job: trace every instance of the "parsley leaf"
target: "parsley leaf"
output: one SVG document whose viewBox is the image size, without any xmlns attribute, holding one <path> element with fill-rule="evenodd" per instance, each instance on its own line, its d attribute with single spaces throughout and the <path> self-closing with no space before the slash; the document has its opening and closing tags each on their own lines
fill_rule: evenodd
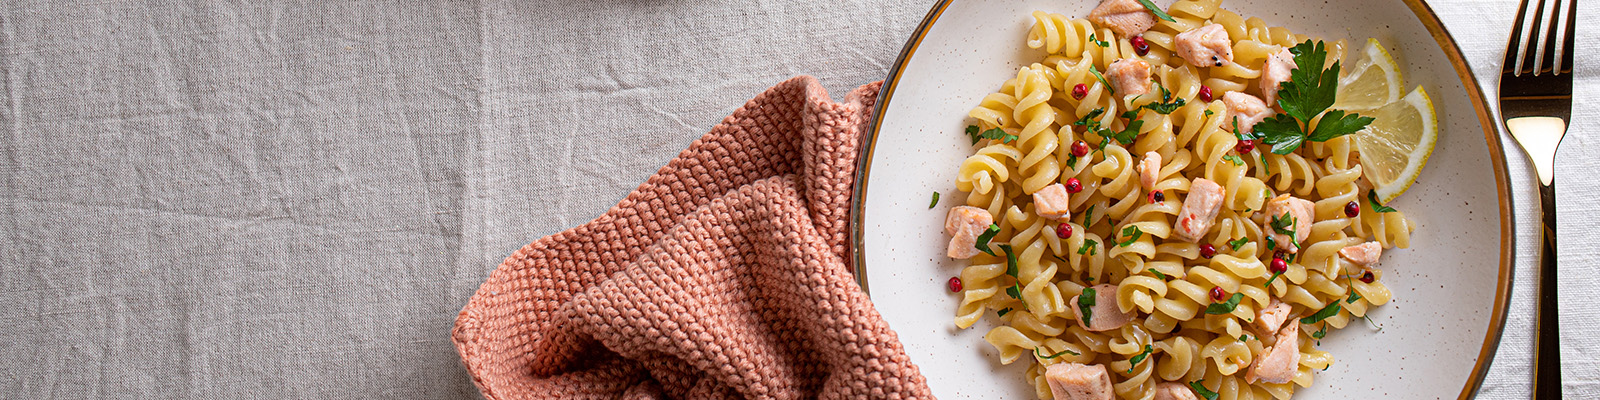
<svg viewBox="0 0 1600 400">
<path fill-rule="evenodd" d="M 1238 155 L 1232 154 L 1228 154 L 1223 157 L 1223 159 L 1229 161 L 1235 165 L 1240 166 L 1245 165 L 1245 163 Z"/>
<path fill-rule="evenodd" d="M 1398 211 L 1391 207 L 1384 206 L 1379 203 L 1376 197 L 1375 191 L 1369 191 L 1367 197 L 1374 211 L 1381 213 L 1388 213 Z"/>
<path fill-rule="evenodd" d="M 1270 287 L 1275 280 L 1283 274 L 1281 273 L 1273 273 L 1270 278 L 1263 286 L 1265 288 L 1270 288 Z"/>
<path fill-rule="evenodd" d="M 1164 274 L 1157 270 L 1153 268 L 1149 268 L 1148 271 L 1152 272 L 1154 274 L 1160 279 L 1165 280 L 1167 279 L 1167 275 Z"/>
<path fill-rule="evenodd" d="M 980 128 L 975 125 L 970 125 L 966 128 L 965 132 L 971 139 L 973 145 L 977 144 L 981 140 L 980 135 Z"/>
<path fill-rule="evenodd" d="M 1315 324 L 1338 314 L 1343 309 L 1338 301 L 1334 301 L 1315 313 L 1300 320 L 1300 323 L 1305 324 Z"/>
<path fill-rule="evenodd" d="M 1110 94 L 1115 95 L 1115 89 L 1105 78 L 1100 71 L 1098 71 L 1096 67 L 1092 65 L 1089 65 L 1089 69 L 1094 76 L 1105 86 Z"/>
<path fill-rule="evenodd" d="M 1155 83 L 1162 96 L 1161 102 L 1153 102 L 1140 107 L 1140 109 L 1148 109 L 1163 115 L 1168 115 L 1185 105 L 1186 101 L 1180 97 L 1174 100 L 1171 92 L 1167 89 L 1157 80 Z"/>
<path fill-rule="evenodd" d="M 1132 244 L 1142 237 L 1143 233 L 1139 227 L 1135 225 L 1130 225 L 1122 230 L 1121 235 L 1127 240 L 1117 244 L 1117 247 L 1125 247 Z"/>
<path fill-rule="evenodd" d="M 1283 155 L 1291 153 L 1303 143 L 1306 137 L 1299 122 L 1287 114 L 1277 114 L 1255 124 L 1253 130 L 1258 134 L 1263 135 L 1262 143 L 1274 146 L 1271 153 Z"/>
<path fill-rule="evenodd" d="M 1247 334 L 1241 334 L 1239 340 L 1243 342 L 1246 342 L 1250 340 L 1250 336 Z"/>
<path fill-rule="evenodd" d="M 1002 308 L 1004 309 L 997 310 L 997 314 L 1002 317 L 1013 311 L 1011 308 Z"/>
<path fill-rule="evenodd" d="M 1327 332 L 1327 324 L 1323 323 L 1321 328 L 1317 331 L 1312 333 L 1310 336 L 1316 339 L 1320 339 L 1324 338 Z"/>
<path fill-rule="evenodd" d="M 1345 303 L 1347 304 L 1351 304 L 1364 298 L 1356 291 L 1352 290 L 1351 294 L 1348 298 Z"/>
<path fill-rule="evenodd" d="M 1280 86 L 1278 105 L 1288 114 L 1301 121 L 1309 121 L 1324 111 L 1334 103 L 1340 66 L 1337 62 L 1327 69 L 1323 69 L 1327 55 L 1324 42 L 1308 40 L 1289 49 L 1294 56 L 1293 60 L 1297 67 L 1291 71 L 1291 79 Z"/>
<path fill-rule="evenodd" d="M 1375 120 L 1375 118 L 1362 116 L 1341 110 L 1331 110 L 1322 116 L 1309 138 L 1310 141 L 1323 142 L 1341 136 L 1352 134 L 1364 128 Z"/>
<path fill-rule="evenodd" d="M 1010 134 L 1001 128 L 995 128 L 983 132 L 979 136 L 979 138 L 1000 140 L 1003 143 L 1015 142 L 1019 136 Z"/>
<path fill-rule="evenodd" d="M 1057 358 L 1063 355 L 1068 354 L 1075 356 L 1081 355 L 1080 353 L 1074 352 L 1070 350 L 1065 349 L 1060 352 L 1047 356 L 1040 352 L 1041 348 L 1035 347 L 1035 355 L 1042 359 L 1052 359 Z"/>
<path fill-rule="evenodd" d="M 1100 47 L 1105 48 L 1109 47 L 1109 43 L 1106 41 L 1098 39 L 1093 32 L 1089 37 L 1089 41 L 1095 44 Z"/>
<path fill-rule="evenodd" d="M 1092 217 L 1094 210 L 1094 205 L 1090 205 L 1087 209 L 1085 213 L 1084 218 L 1083 228 L 1086 229 L 1092 225 Z"/>
<path fill-rule="evenodd" d="M 1203 386 L 1202 381 L 1193 381 L 1188 384 L 1191 389 L 1192 389 L 1201 397 L 1207 400 L 1217 400 L 1219 397 L 1219 393 L 1207 389 Z"/>
<path fill-rule="evenodd" d="M 1248 243 L 1248 238 L 1244 237 L 1240 238 L 1226 243 L 1230 245 L 1233 251 L 1237 251 L 1244 245 Z"/>
<path fill-rule="evenodd" d="M 1147 358 L 1153 351 L 1152 345 L 1145 345 L 1143 351 L 1137 355 L 1133 357 L 1130 361 L 1130 367 L 1127 373 L 1132 374 L 1135 367 Z"/>
<path fill-rule="evenodd" d="M 1284 213 L 1284 214 L 1272 217 L 1270 225 L 1273 230 L 1277 233 L 1293 237 L 1296 233 L 1293 229 L 1297 223 L 1295 218 L 1288 213 Z"/>
<path fill-rule="evenodd" d="M 1007 264 L 1006 274 L 1014 278 L 1018 278 L 1018 260 L 1012 247 L 1008 242 L 996 245 L 1006 254 Z"/>
<path fill-rule="evenodd" d="M 1169 22 L 1175 22 L 1175 19 L 1155 5 L 1149 0 L 1138 0 L 1145 8 L 1153 13 L 1156 17 Z"/>
<path fill-rule="evenodd" d="M 1243 293 L 1234 293 L 1229 299 L 1228 301 L 1220 303 L 1213 303 L 1207 306 L 1205 313 L 1213 315 L 1219 315 L 1231 313 L 1235 311 L 1239 303 L 1243 297 Z"/>
<path fill-rule="evenodd" d="M 1099 243 L 1094 240 L 1086 240 L 1076 253 L 1082 256 L 1086 254 L 1091 256 L 1096 255 L 1097 251 L 1096 252 L 1095 248 Z"/>
<path fill-rule="evenodd" d="M 1307 140 L 1320 142 L 1357 132 L 1372 122 L 1372 118 L 1338 110 L 1334 110 L 1323 116 L 1314 130 L 1310 129 L 1311 121 L 1326 111 L 1334 104 L 1337 91 L 1340 63 L 1336 62 L 1324 69 L 1327 53 L 1324 42 L 1308 40 L 1290 49 L 1297 67 L 1291 71 L 1291 80 L 1280 84 L 1278 106 L 1285 111 L 1255 125 L 1254 130 L 1265 134 L 1265 143 L 1272 145 L 1274 154 L 1288 154 L 1298 148 Z"/>
<path fill-rule="evenodd" d="M 1021 295 L 1020 289 L 1020 285 L 1015 283 L 1010 287 L 1006 288 L 1006 293 L 1012 297 L 1018 300 L 1022 300 Z M 1026 307 L 1026 302 L 1023 302 L 1024 306 Z"/>
<path fill-rule="evenodd" d="M 1070 169 L 1075 169 L 1078 158 L 1077 156 L 1069 153 L 1069 157 L 1067 163 L 1066 161 L 1066 166 Z"/>
<path fill-rule="evenodd" d="M 978 236 L 975 243 L 975 247 L 981 251 L 992 256 L 997 256 L 990 247 L 989 243 L 1000 231 L 1000 227 L 996 224 L 991 224 L 987 230 Z"/>
<path fill-rule="evenodd" d="M 1083 316 L 1083 322 L 1085 326 L 1088 326 L 1092 316 L 1092 306 L 1094 306 L 1096 302 L 1096 290 L 1090 287 L 1085 287 L 1082 291 L 1077 302 L 1080 312 Z"/>
<path fill-rule="evenodd" d="M 940 198 L 940 193 L 935 190 L 932 194 L 932 198 L 928 207 L 929 209 L 933 209 L 937 205 Z"/>
<path fill-rule="evenodd" d="M 1143 125 L 1145 121 L 1136 119 L 1138 110 L 1129 110 L 1120 116 L 1129 121 L 1123 131 L 1111 133 L 1111 137 L 1124 146 L 1131 145 L 1140 133 L 1140 129 Z"/>
<path fill-rule="evenodd" d="M 1203 114 L 1205 117 L 1209 117 L 1215 114 L 1215 112 L 1209 109 L 1206 109 Z"/>
</svg>

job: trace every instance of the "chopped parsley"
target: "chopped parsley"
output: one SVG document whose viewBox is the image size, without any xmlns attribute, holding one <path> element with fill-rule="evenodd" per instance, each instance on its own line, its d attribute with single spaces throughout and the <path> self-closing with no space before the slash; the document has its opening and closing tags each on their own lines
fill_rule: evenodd
<svg viewBox="0 0 1600 400">
<path fill-rule="evenodd" d="M 1006 274 L 1014 278 L 1018 278 L 1018 264 L 1016 256 L 1012 246 L 1006 243 L 996 245 L 1005 253 L 1007 260 L 1007 267 Z"/>
<path fill-rule="evenodd" d="M 984 139 L 992 139 L 1001 141 L 1003 143 L 1008 143 L 1016 141 L 1019 137 L 1017 135 L 1013 135 L 1008 133 L 1001 128 L 995 128 L 983 132 L 977 136 Z"/>
<path fill-rule="evenodd" d="M 1219 393 L 1209 390 L 1203 386 L 1202 381 L 1193 381 L 1188 384 L 1191 389 L 1192 389 L 1201 397 L 1207 400 L 1217 400 L 1219 397 Z"/>
<path fill-rule="evenodd" d="M 1300 320 L 1301 324 L 1315 324 L 1336 315 L 1343 309 L 1338 301 L 1334 301 L 1315 313 Z"/>
<path fill-rule="evenodd" d="M 1240 338 L 1238 339 L 1242 342 L 1246 342 L 1251 340 L 1250 336 L 1247 334 L 1241 334 Z"/>
<path fill-rule="evenodd" d="M 1014 310 L 1011 309 L 1011 308 L 1003 308 L 999 310 L 997 310 L 998 317 L 999 316 L 1003 317 Z"/>
<path fill-rule="evenodd" d="M 992 256 L 997 256 L 990 247 L 989 243 L 1000 231 L 1000 227 L 996 224 L 991 224 L 987 230 L 978 236 L 975 243 L 976 248 L 981 251 Z"/>
<path fill-rule="evenodd" d="M 1243 297 L 1243 293 L 1234 293 L 1229 299 L 1228 301 L 1220 303 L 1213 303 L 1207 306 L 1205 313 L 1213 315 L 1219 315 L 1231 313 L 1235 311 L 1239 303 Z"/>
<path fill-rule="evenodd" d="M 1286 211 L 1284 214 L 1272 217 L 1270 225 L 1275 232 L 1292 237 L 1295 237 L 1295 231 L 1291 229 L 1297 224 L 1296 219 L 1288 213 Z"/>
<path fill-rule="evenodd" d="M 1066 164 L 1069 169 L 1075 169 L 1078 158 L 1076 155 L 1069 153 L 1069 157 Z"/>
<path fill-rule="evenodd" d="M 1345 302 L 1347 304 L 1351 304 L 1364 298 L 1356 291 L 1352 290 L 1350 295 Z"/>
<path fill-rule="evenodd" d="M 1117 132 L 1104 131 L 1110 133 L 1110 137 L 1125 146 L 1131 145 L 1137 138 L 1145 121 L 1137 119 L 1138 110 L 1130 110 L 1119 115 L 1123 118 L 1128 120 L 1124 130 Z"/>
<path fill-rule="evenodd" d="M 1276 279 L 1282 275 L 1282 273 L 1273 273 L 1270 278 L 1263 286 L 1265 288 L 1270 288 L 1272 284 Z"/>
<path fill-rule="evenodd" d="M 1284 111 L 1256 124 L 1254 130 L 1264 135 L 1264 143 L 1274 146 L 1272 152 L 1276 154 L 1289 154 L 1301 146 L 1307 140 L 1319 142 L 1354 133 L 1366 127 L 1375 119 L 1339 110 L 1327 110 L 1334 104 L 1341 65 L 1337 61 L 1325 69 L 1314 67 L 1324 65 L 1327 55 L 1324 42 L 1308 40 L 1291 48 L 1296 66 L 1308 66 L 1304 68 L 1298 67 L 1291 71 L 1291 79 L 1280 85 L 1278 104 Z M 1311 121 L 1322 115 L 1314 130 L 1310 128 Z"/>
<path fill-rule="evenodd" d="M 1153 268 L 1149 268 L 1148 271 L 1154 273 L 1159 279 L 1166 280 L 1168 276 L 1164 274 L 1157 270 Z"/>
<path fill-rule="evenodd" d="M 1206 109 L 1203 114 L 1205 117 L 1209 117 L 1215 114 L 1215 112 L 1209 109 Z"/>
<path fill-rule="evenodd" d="M 1153 102 L 1140 107 L 1140 109 L 1148 109 L 1163 115 L 1168 115 L 1185 105 L 1186 101 L 1180 97 L 1174 100 L 1171 92 L 1158 81 L 1154 82 L 1162 95 L 1162 101 L 1158 103 Z"/>
<path fill-rule="evenodd" d="M 1096 255 L 1097 251 L 1096 252 L 1095 247 L 1099 244 L 1094 240 L 1085 240 L 1082 246 L 1077 250 L 1077 254 L 1082 255 L 1086 254 L 1091 256 Z"/>
<path fill-rule="evenodd" d="M 1239 126 L 1239 120 L 1238 116 L 1233 116 L 1231 121 L 1234 135 L 1238 141 L 1253 140 L 1259 140 L 1263 138 L 1261 134 L 1257 132 L 1242 132 Z"/>
<path fill-rule="evenodd" d="M 1117 243 L 1117 247 L 1125 247 L 1132 244 L 1142 237 L 1143 233 L 1139 227 L 1135 225 L 1130 225 L 1122 230 L 1121 235 L 1127 240 Z"/>
<path fill-rule="evenodd" d="M 1042 359 L 1052 359 L 1060 357 L 1060 356 L 1069 354 L 1075 356 L 1081 355 L 1080 353 L 1074 352 L 1070 350 L 1065 349 L 1060 352 L 1050 355 L 1046 356 L 1041 352 L 1041 348 L 1036 347 L 1035 352 L 1036 356 Z"/>
<path fill-rule="evenodd" d="M 1094 65 L 1089 65 L 1089 69 L 1094 76 L 1105 86 L 1110 94 L 1115 95 L 1115 88 L 1111 86 L 1109 82 L 1102 74 Z"/>
<path fill-rule="evenodd" d="M 1244 245 L 1248 243 L 1248 238 L 1242 237 L 1232 241 L 1228 241 L 1227 244 L 1231 247 L 1233 251 L 1238 251 Z"/>
<path fill-rule="evenodd" d="M 1088 326 L 1092 317 L 1092 308 L 1096 303 L 1096 290 L 1090 287 L 1085 287 L 1082 291 L 1077 302 L 1080 312 L 1083 316 L 1083 322 L 1085 326 Z"/>
<path fill-rule="evenodd" d="M 1057 255 L 1050 251 L 1049 255 L 1056 260 L 1062 263 L 1070 263 L 1065 259 L 1064 259 L 1058 255 Z"/>
<path fill-rule="evenodd" d="M 1169 22 L 1175 22 L 1174 18 L 1155 5 L 1149 0 L 1138 0 L 1146 9 L 1153 13 L 1156 17 Z"/>
<path fill-rule="evenodd" d="M 1380 213 L 1388 213 L 1398 211 L 1391 207 L 1384 206 L 1379 203 L 1376 197 L 1375 191 L 1369 191 L 1367 197 L 1371 205 L 1373 210 Z"/>
<path fill-rule="evenodd" d="M 1130 367 L 1127 373 L 1132 374 L 1135 367 L 1147 358 L 1153 351 L 1152 346 L 1147 344 L 1142 352 L 1134 356 L 1130 361 Z"/>
<path fill-rule="evenodd" d="M 935 190 L 932 194 L 932 198 L 929 205 L 928 209 L 933 209 L 937 205 L 940 198 L 940 193 Z"/>
<path fill-rule="evenodd" d="M 979 127 L 975 125 L 970 125 L 966 128 L 965 132 L 971 139 L 972 144 L 976 145 L 981 139 L 980 135 L 981 131 Z"/>
<path fill-rule="evenodd" d="M 1084 219 L 1083 228 L 1086 229 L 1092 225 L 1092 218 L 1094 209 L 1094 205 L 1090 205 L 1087 209 L 1084 215 Z"/>
<path fill-rule="evenodd" d="M 1323 323 L 1321 327 L 1318 331 L 1312 333 L 1311 336 L 1316 339 L 1320 339 L 1324 338 L 1327 332 L 1327 324 Z"/>
<path fill-rule="evenodd" d="M 1089 41 L 1095 44 L 1100 47 L 1105 48 L 1109 47 L 1111 45 L 1106 41 L 1098 39 L 1093 32 L 1089 37 Z"/>
<path fill-rule="evenodd" d="M 1234 165 L 1239 166 L 1245 165 L 1245 162 L 1238 155 L 1232 154 L 1228 154 L 1223 157 L 1223 159 L 1232 162 Z"/>
<path fill-rule="evenodd" d="M 1006 243 L 997 245 L 1006 255 L 1007 263 L 1007 267 L 1006 274 L 1016 280 L 1020 280 L 1018 273 L 1018 262 L 1014 250 L 1010 244 Z M 1013 285 L 1006 290 L 1007 293 L 1018 300 L 1022 300 L 1020 284 L 1014 281 Z M 1026 301 L 1023 306 L 1026 307 Z"/>
</svg>

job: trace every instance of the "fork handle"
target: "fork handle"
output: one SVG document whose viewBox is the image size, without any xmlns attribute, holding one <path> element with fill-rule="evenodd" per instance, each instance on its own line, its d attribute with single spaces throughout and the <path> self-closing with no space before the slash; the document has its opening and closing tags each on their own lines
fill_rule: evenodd
<svg viewBox="0 0 1600 400">
<path fill-rule="evenodd" d="M 1543 228 L 1541 234 L 1542 238 L 1537 302 L 1538 312 L 1535 322 L 1538 332 L 1534 342 L 1535 347 L 1533 392 L 1535 399 L 1560 399 L 1562 395 L 1560 352 L 1558 298 L 1557 293 L 1556 212 L 1554 180 L 1549 184 L 1540 184 Z"/>
</svg>

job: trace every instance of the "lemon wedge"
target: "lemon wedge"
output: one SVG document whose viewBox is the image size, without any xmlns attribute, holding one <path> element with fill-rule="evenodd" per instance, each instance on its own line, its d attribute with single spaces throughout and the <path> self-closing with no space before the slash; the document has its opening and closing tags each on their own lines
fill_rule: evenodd
<svg viewBox="0 0 1600 400">
<path fill-rule="evenodd" d="M 1414 183 L 1432 152 L 1438 138 L 1437 119 L 1431 100 L 1424 89 L 1418 87 L 1400 100 L 1361 114 L 1374 117 L 1374 122 L 1353 136 L 1361 155 L 1360 162 L 1363 168 L 1363 175 L 1372 185 L 1380 203 L 1387 203 L 1400 195 Z"/>
<path fill-rule="evenodd" d="M 1369 38 L 1361 53 L 1363 57 L 1355 64 L 1347 67 L 1347 74 L 1340 79 L 1335 103 L 1331 108 L 1349 111 L 1365 111 L 1375 109 L 1399 101 L 1404 86 L 1404 82 L 1397 63 L 1386 49 L 1375 39 Z"/>
</svg>

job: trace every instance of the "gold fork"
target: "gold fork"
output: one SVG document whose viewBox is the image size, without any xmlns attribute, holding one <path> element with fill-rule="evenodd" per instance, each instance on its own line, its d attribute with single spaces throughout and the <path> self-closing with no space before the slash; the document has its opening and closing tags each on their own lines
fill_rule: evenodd
<svg viewBox="0 0 1600 400">
<path fill-rule="evenodd" d="M 1543 223 L 1536 321 L 1533 392 L 1535 399 L 1561 399 L 1560 345 L 1558 321 L 1556 230 L 1556 215 L 1553 167 L 1554 158 L 1570 119 L 1573 82 L 1572 71 L 1577 0 L 1522 0 L 1507 48 L 1500 84 L 1501 112 L 1507 130 L 1523 149 L 1535 167 L 1539 183 Z"/>
</svg>

